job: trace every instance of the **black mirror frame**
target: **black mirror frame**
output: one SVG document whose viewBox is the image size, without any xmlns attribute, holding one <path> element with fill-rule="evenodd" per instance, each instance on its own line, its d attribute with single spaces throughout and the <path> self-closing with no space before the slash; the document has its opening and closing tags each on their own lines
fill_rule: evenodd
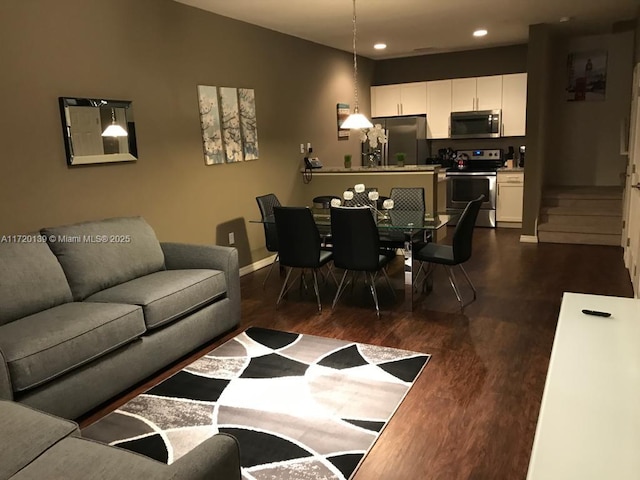
<svg viewBox="0 0 640 480">
<path fill-rule="evenodd" d="M 132 162 L 137 160 L 138 156 L 135 129 L 135 123 L 133 119 L 132 102 L 124 100 L 115 100 L 71 97 L 59 97 L 62 130 L 68 166 L 75 166 L 101 164 L 119 162 Z M 112 108 L 123 108 L 126 112 L 128 147 L 129 151 L 127 155 L 121 153 L 116 157 L 111 154 L 102 155 L 102 160 L 84 162 L 73 160 L 82 158 L 74 154 L 73 143 L 71 137 L 71 125 L 69 125 L 66 109 L 72 106 L 83 106 L 101 108 L 101 107 Z"/>
</svg>

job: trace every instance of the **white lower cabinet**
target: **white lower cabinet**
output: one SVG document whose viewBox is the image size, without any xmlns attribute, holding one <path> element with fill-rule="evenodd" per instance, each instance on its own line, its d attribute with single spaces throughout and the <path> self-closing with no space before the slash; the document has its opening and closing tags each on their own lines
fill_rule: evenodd
<svg viewBox="0 0 640 480">
<path fill-rule="evenodd" d="M 516 223 L 522 223 L 523 200 L 524 180 L 524 172 L 498 172 L 497 177 L 497 194 L 496 217 L 499 227 L 501 222 Z M 504 224 L 501 226 L 510 226 Z"/>
</svg>

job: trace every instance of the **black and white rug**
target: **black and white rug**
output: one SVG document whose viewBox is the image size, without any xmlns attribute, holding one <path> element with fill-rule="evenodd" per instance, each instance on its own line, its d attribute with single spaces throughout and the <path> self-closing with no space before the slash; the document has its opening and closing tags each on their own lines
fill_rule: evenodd
<svg viewBox="0 0 640 480">
<path fill-rule="evenodd" d="M 138 452 L 166 463 L 172 463 L 215 433 L 224 432 L 235 436 L 240 443 L 243 479 L 251 480 L 282 479 L 344 480 L 352 477 L 360 463 L 398 407 L 431 356 L 426 354 L 320 337 L 252 327 L 220 346 L 174 375 L 82 431 L 83 436 Z"/>
</svg>

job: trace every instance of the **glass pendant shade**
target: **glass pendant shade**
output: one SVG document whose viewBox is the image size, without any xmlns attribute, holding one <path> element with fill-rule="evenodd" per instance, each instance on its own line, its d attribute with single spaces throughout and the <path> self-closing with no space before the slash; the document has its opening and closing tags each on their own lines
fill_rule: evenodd
<svg viewBox="0 0 640 480">
<path fill-rule="evenodd" d="M 115 124 L 111 124 L 106 128 L 102 134 L 103 137 L 119 137 L 128 136 L 128 132 L 122 127 L 119 125 Z"/>
<path fill-rule="evenodd" d="M 372 128 L 373 126 L 371 122 L 367 119 L 365 115 L 355 112 L 348 116 L 346 120 L 342 123 L 341 128 L 346 129 L 359 129 Z"/>
</svg>

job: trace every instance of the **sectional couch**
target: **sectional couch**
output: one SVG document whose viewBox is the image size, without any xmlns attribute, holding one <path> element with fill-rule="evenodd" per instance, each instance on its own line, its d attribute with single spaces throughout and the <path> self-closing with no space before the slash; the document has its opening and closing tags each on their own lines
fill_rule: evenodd
<svg viewBox="0 0 640 480">
<path fill-rule="evenodd" d="M 0 237 L 0 399 L 12 400 L 67 419 L 77 418 L 197 348 L 238 325 L 240 318 L 240 289 L 237 251 L 230 247 L 159 242 L 152 228 L 140 216 L 110 219 L 45 229 L 30 235 Z"/>
<path fill-rule="evenodd" d="M 218 434 L 211 437 L 170 465 L 164 464 L 135 453 L 81 438 L 78 426 L 70 421 L 37 411 L 16 402 L 0 401 L 0 480 L 114 480 L 131 479 L 178 480 L 241 480 L 238 442 L 230 435 Z"/>
</svg>

